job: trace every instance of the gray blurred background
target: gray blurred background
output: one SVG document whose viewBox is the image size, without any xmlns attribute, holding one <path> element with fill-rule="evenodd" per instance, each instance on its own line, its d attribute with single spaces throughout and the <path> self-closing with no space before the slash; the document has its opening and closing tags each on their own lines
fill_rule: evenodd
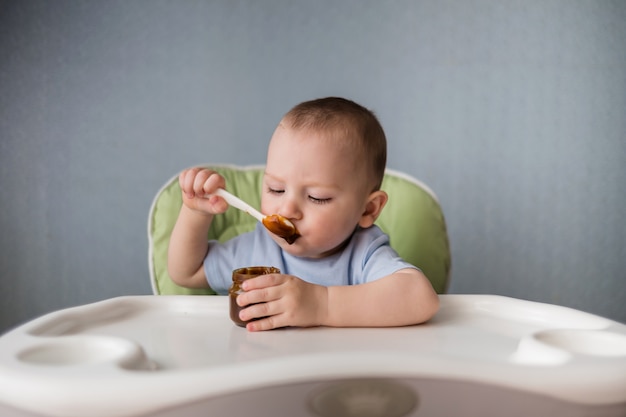
<svg viewBox="0 0 626 417">
<path fill-rule="evenodd" d="M 264 163 L 267 143 L 279 119 L 290 107 L 304 100 L 331 95 L 348 97 L 376 111 L 389 138 L 389 167 L 418 177 L 436 190 L 446 215 L 453 254 L 451 293 L 491 293 L 564 305 L 626 322 L 626 2 L 617 0 L 333 1 L 153 1 L 0 1 L 0 332 L 51 310 L 122 295 L 149 294 L 146 223 L 149 208 L 158 187 L 184 167 L 207 162 L 246 164 Z"/>
</svg>

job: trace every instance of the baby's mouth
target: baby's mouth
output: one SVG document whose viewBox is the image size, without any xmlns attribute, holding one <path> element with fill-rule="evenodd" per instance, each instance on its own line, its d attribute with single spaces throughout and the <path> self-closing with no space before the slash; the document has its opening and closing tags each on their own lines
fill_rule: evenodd
<svg viewBox="0 0 626 417">
<path fill-rule="evenodd" d="M 269 231 L 282 238 L 289 244 L 293 244 L 300 235 L 295 225 L 291 221 L 286 218 L 282 216 L 277 214 L 273 214 L 263 218 L 263 224 Z"/>
</svg>

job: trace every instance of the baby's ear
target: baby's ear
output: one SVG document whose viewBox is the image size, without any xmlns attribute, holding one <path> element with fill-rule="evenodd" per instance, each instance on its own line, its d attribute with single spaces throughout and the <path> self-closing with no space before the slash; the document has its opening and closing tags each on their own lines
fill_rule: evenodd
<svg viewBox="0 0 626 417">
<path fill-rule="evenodd" d="M 381 190 L 379 190 L 371 193 L 368 197 L 364 212 L 361 217 L 359 224 L 362 228 L 367 228 L 373 225 L 377 218 L 380 214 L 388 199 L 387 193 Z"/>
</svg>

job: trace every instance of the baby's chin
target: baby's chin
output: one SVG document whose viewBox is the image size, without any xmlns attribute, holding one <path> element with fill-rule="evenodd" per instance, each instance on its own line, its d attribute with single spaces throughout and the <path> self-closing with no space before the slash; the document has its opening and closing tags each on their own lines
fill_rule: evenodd
<svg viewBox="0 0 626 417">
<path fill-rule="evenodd" d="M 308 258 L 310 257 L 314 257 L 306 247 L 301 237 L 291 244 L 287 243 L 284 239 L 277 237 L 273 237 L 273 240 L 280 246 L 282 250 L 290 255 L 297 257 L 304 257 Z"/>
<path fill-rule="evenodd" d="M 324 254 L 311 248 L 307 247 L 306 240 L 300 237 L 290 244 L 286 241 L 278 236 L 272 235 L 272 239 L 280 246 L 282 250 L 290 255 L 295 257 L 306 258 L 312 258 L 312 259 L 324 257 Z"/>
</svg>

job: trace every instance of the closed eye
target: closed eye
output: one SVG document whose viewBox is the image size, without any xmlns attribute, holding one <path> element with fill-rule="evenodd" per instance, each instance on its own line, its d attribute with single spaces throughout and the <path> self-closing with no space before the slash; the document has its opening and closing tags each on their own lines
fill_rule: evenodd
<svg viewBox="0 0 626 417">
<path fill-rule="evenodd" d="M 308 197 L 310 201 L 311 201 L 316 204 L 324 204 L 328 203 L 333 199 L 329 198 L 317 198 L 309 195 Z"/>
<path fill-rule="evenodd" d="M 267 193 L 268 192 L 270 194 L 283 194 L 284 192 L 284 190 L 277 189 L 273 189 L 268 187 Z"/>
</svg>

